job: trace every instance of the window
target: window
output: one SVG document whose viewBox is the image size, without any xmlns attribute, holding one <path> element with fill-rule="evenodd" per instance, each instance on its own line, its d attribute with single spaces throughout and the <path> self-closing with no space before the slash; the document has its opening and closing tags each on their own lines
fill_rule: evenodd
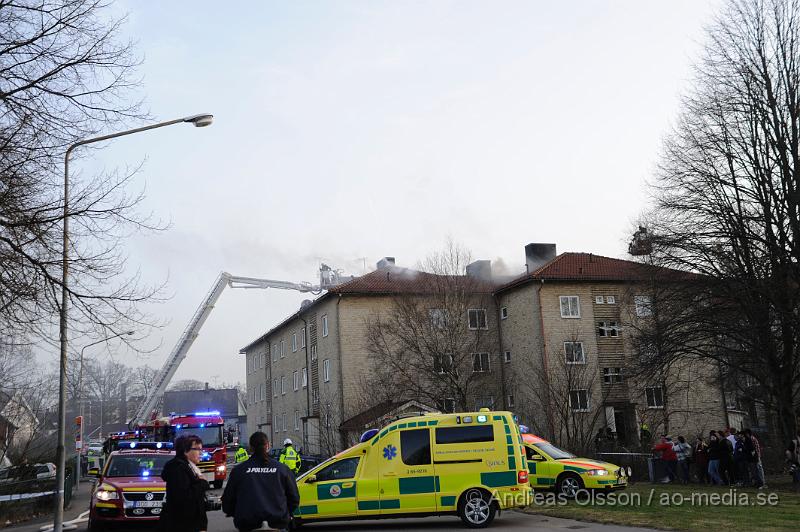
<svg viewBox="0 0 800 532">
<path fill-rule="evenodd" d="M 300 334 L 300 343 L 301 341 L 300 347 L 305 349 L 306 345 L 306 331 L 305 327 L 301 329 Z"/>
<path fill-rule="evenodd" d="M 261 401 L 265 401 L 266 399 L 266 384 L 264 383 L 263 382 L 260 386 L 260 399 Z"/>
<path fill-rule="evenodd" d="M 580 318 L 579 296 L 560 296 L 560 302 L 561 318 Z"/>
<path fill-rule="evenodd" d="M 454 398 L 445 398 L 445 399 L 437 401 L 437 405 L 442 413 L 451 413 L 455 412 L 455 406 L 456 406 Z"/>
<path fill-rule="evenodd" d="M 620 328 L 616 321 L 599 321 L 598 324 L 597 333 L 599 337 L 618 337 Z"/>
<path fill-rule="evenodd" d="M 295 333 L 292 335 L 291 344 L 291 348 L 293 353 L 297 351 L 297 333 Z"/>
<path fill-rule="evenodd" d="M 453 355 L 434 355 L 434 371 L 438 374 L 445 374 L 453 370 Z"/>
<path fill-rule="evenodd" d="M 330 361 L 329 359 L 325 359 L 324 361 L 323 359 L 323 378 L 324 382 L 329 382 L 330 378 Z"/>
<path fill-rule="evenodd" d="M 507 394 L 507 407 L 510 408 L 514 407 L 514 396 L 513 394 L 509 394 L 508 396 Z"/>
<path fill-rule="evenodd" d="M 486 310 L 484 309 L 468 309 L 468 326 L 470 330 L 487 329 Z"/>
<path fill-rule="evenodd" d="M 616 303 L 615 296 L 611 295 L 607 296 L 606 297 L 606 303 L 609 304 L 614 304 Z"/>
<path fill-rule="evenodd" d="M 324 468 L 316 474 L 317 482 L 350 479 L 355 478 L 358 465 L 360 459 L 358 456 L 353 458 L 347 458 L 336 462 Z"/>
<path fill-rule="evenodd" d="M 569 396 L 569 401 L 571 410 L 577 412 L 589 412 L 589 394 L 587 389 L 579 389 L 577 390 L 571 390 Z"/>
<path fill-rule="evenodd" d="M 489 367 L 489 353 L 473 353 L 473 372 L 488 372 L 490 368 Z"/>
<path fill-rule="evenodd" d="M 312 345 L 311 348 L 311 359 L 312 361 L 317 359 L 317 347 L 316 345 Z"/>
<path fill-rule="evenodd" d="M 281 340 L 280 343 L 280 358 L 284 358 L 285 356 L 285 340 Z"/>
<path fill-rule="evenodd" d="M 435 434 L 436 444 L 456 444 L 486 442 L 494 442 L 494 436 L 493 425 L 489 424 L 485 425 L 461 426 L 437 428 Z"/>
<path fill-rule="evenodd" d="M 510 363 L 511 361 L 511 351 L 505 351 L 504 354 L 504 362 L 506 363 Z"/>
<path fill-rule="evenodd" d="M 317 389 L 313 389 L 312 396 L 312 400 L 313 404 L 318 404 L 319 402 L 319 390 Z"/>
<path fill-rule="evenodd" d="M 656 387 L 649 387 L 645 388 L 645 392 L 647 405 L 648 408 L 657 409 L 664 409 L 664 391 L 663 386 L 658 386 Z"/>
<path fill-rule="evenodd" d="M 644 295 L 635 295 L 634 298 L 635 309 L 636 315 L 640 317 L 644 317 L 652 315 L 652 301 L 650 296 Z"/>
<path fill-rule="evenodd" d="M 322 336 L 327 338 L 328 334 L 328 319 L 327 315 L 323 315 L 322 318 Z"/>
<path fill-rule="evenodd" d="M 432 328 L 441 330 L 446 328 L 449 320 L 449 315 L 447 309 L 438 309 L 429 309 L 429 317 Z"/>
<path fill-rule="evenodd" d="M 421 429 L 405 430 L 400 432 L 400 441 L 401 457 L 404 464 L 409 465 L 427 465 L 431 464 L 431 456 L 430 429 L 425 428 Z"/>
<path fill-rule="evenodd" d="M 300 429 L 300 412 L 297 410 L 295 410 L 294 417 L 294 430 L 296 431 Z"/>
<path fill-rule="evenodd" d="M 273 382 L 273 397 L 278 397 L 278 379 L 274 379 Z"/>
<path fill-rule="evenodd" d="M 273 432 L 278 432 L 279 430 L 279 417 L 276 413 L 274 416 L 273 425 Z"/>
<path fill-rule="evenodd" d="M 285 411 L 282 415 L 282 426 L 283 432 L 287 432 L 286 414 Z"/>
<path fill-rule="evenodd" d="M 278 357 L 278 346 L 277 344 L 273 344 L 272 347 L 272 361 L 275 362 L 277 361 Z"/>
<path fill-rule="evenodd" d="M 567 364 L 585 364 L 586 362 L 585 355 L 582 342 L 564 342 L 565 356 L 565 360 Z"/>
<path fill-rule="evenodd" d="M 308 383 L 308 379 L 307 368 L 305 367 L 303 368 L 302 369 L 302 388 L 306 388 Z"/>
<path fill-rule="evenodd" d="M 508 311 L 507 307 L 502 307 L 500 311 L 500 316 L 502 320 L 504 320 L 508 318 Z"/>
<path fill-rule="evenodd" d="M 266 353 L 262 353 L 260 359 L 261 357 L 261 368 L 264 368 L 266 364 Z"/>
<path fill-rule="evenodd" d="M 294 391 L 298 391 L 299 387 L 299 374 L 297 370 L 293 371 L 293 389 Z"/>
<path fill-rule="evenodd" d="M 602 369 L 603 377 L 603 382 L 607 384 L 618 383 L 623 382 L 623 376 L 620 367 L 605 367 Z"/>
<path fill-rule="evenodd" d="M 284 395 L 285 395 L 286 391 L 286 380 L 285 376 L 281 376 L 280 378 L 281 384 L 281 394 Z"/>
<path fill-rule="evenodd" d="M 488 408 L 493 411 L 494 407 L 494 396 L 477 396 L 475 403 L 475 410 L 479 410 L 482 408 Z"/>
</svg>

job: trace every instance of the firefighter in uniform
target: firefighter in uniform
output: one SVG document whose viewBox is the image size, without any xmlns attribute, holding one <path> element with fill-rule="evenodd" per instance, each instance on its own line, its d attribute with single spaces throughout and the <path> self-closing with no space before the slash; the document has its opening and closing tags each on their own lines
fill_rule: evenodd
<svg viewBox="0 0 800 532">
<path fill-rule="evenodd" d="M 284 440 L 284 450 L 280 453 L 279 461 L 284 464 L 296 475 L 299 473 L 301 465 L 301 458 L 294 448 L 291 439 L 288 438 Z"/>
<path fill-rule="evenodd" d="M 235 455 L 235 463 L 240 463 L 246 461 L 249 457 L 249 456 L 246 450 L 243 446 L 240 446 L 236 452 Z"/>
</svg>

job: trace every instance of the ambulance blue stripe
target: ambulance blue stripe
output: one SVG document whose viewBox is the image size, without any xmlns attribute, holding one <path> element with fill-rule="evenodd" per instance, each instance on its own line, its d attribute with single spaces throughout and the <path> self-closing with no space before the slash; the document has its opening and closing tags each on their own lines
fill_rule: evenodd
<svg viewBox="0 0 800 532">
<path fill-rule="evenodd" d="M 448 507 L 455 506 L 456 501 L 456 497 L 454 496 L 442 496 L 441 498 L 441 502 L 440 506 L 446 506 Z"/>
<path fill-rule="evenodd" d="M 318 509 L 317 505 L 308 505 L 306 506 L 299 506 L 295 511 L 295 515 L 305 515 L 316 514 L 318 513 Z"/>
<path fill-rule="evenodd" d="M 505 471 L 503 472 L 489 472 L 481 473 L 481 483 L 489 487 L 513 486 L 517 484 L 517 476 L 515 471 Z"/>
</svg>

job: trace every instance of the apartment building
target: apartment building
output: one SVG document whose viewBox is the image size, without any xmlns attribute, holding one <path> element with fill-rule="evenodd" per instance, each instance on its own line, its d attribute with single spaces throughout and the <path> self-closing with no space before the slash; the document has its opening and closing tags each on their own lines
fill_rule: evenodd
<svg viewBox="0 0 800 532">
<path fill-rule="evenodd" d="M 556 256 L 554 245 L 529 245 L 526 249 L 528 273 L 498 288 L 496 294 L 501 314 L 501 348 L 511 374 L 519 376 L 509 387 L 507 392 L 524 422 L 557 441 L 572 440 L 593 436 L 579 431 L 581 423 L 585 431 L 609 428 L 623 444 L 634 445 L 638 440 L 640 426 L 645 423 L 653 435 L 664 433 L 692 435 L 725 426 L 726 413 L 715 367 L 695 362 L 671 367 L 668 373 L 646 379 L 628 374 L 629 369 L 642 360 L 632 340 L 642 320 L 646 320 L 651 311 L 646 281 L 652 277 L 648 268 L 639 263 L 583 253 L 565 253 Z"/>
</svg>

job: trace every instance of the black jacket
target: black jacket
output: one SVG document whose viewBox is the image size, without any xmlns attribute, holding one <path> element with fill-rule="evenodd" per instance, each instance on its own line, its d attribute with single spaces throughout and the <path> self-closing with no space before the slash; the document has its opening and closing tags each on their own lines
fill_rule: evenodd
<svg viewBox="0 0 800 532">
<path fill-rule="evenodd" d="M 251 530 L 260 527 L 263 521 L 267 521 L 272 528 L 286 528 L 291 520 L 291 515 L 299 504 L 299 494 L 294 476 L 285 465 L 272 458 L 265 459 L 259 456 L 252 456 L 247 460 L 235 466 L 230 473 L 222 498 L 222 509 L 225 514 L 234 517 L 234 525 L 241 530 Z"/>
<path fill-rule="evenodd" d="M 166 482 L 166 500 L 158 524 L 158 531 L 196 532 L 202 530 L 207 530 L 208 524 L 205 507 L 205 493 L 208 488 L 208 482 L 195 475 L 185 457 L 176 457 L 166 463 L 160 477 Z"/>
</svg>

